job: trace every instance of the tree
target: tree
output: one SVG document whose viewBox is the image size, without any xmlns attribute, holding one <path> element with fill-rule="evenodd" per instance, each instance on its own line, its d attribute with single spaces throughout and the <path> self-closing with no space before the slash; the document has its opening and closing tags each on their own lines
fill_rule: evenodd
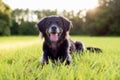
<svg viewBox="0 0 120 80">
<path fill-rule="evenodd" d="M 119 29 L 120 25 L 120 12 L 119 14 L 120 10 L 120 6 L 119 3 L 120 5 L 120 0 L 99 0 L 100 6 L 94 9 L 95 10 L 90 10 L 87 12 L 86 19 L 86 24 L 85 22 L 86 26 L 86 31 L 88 31 L 90 35 L 120 35 L 120 27 Z"/>
<path fill-rule="evenodd" d="M 11 21 L 11 10 L 9 6 L 2 2 L 2 0 L 0 0 L 0 35 L 10 35 L 10 31 Z"/>
<path fill-rule="evenodd" d="M 110 20 L 112 23 L 110 26 L 110 34 L 116 35 L 120 35 L 120 27 L 119 29 L 120 25 L 120 0 L 114 0 L 110 3 L 109 8 L 109 12 L 111 15 L 110 16 Z"/>
<path fill-rule="evenodd" d="M 22 22 L 19 26 L 19 27 L 18 31 L 19 35 L 38 35 L 39 33 L 37 32 L 39 32 L 35 26 L 36 23 L 34 22 Z"/>
</svg>

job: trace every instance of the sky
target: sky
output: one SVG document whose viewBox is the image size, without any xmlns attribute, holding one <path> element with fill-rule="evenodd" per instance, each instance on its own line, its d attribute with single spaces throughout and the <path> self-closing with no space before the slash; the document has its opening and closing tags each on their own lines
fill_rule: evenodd
<svg viewBox="0 0 120 80">
<path fill-rule="evenodd" d="M 21 9 L 27 9 L 27 8 L 32 10 L 49 9 L 53 10 L 57 9 L 59 11 L 63 11 L 64 9 L 68 11 L 74 10 L 75 11 L 83 10 L 86 9 L 86 10 L 96 8 L 94 7 L 98 6 L 98 0 L 2 0 L 7 4 L 13 9 L 19 8 L 19 9 L 23 8 Z"/>
</svg>

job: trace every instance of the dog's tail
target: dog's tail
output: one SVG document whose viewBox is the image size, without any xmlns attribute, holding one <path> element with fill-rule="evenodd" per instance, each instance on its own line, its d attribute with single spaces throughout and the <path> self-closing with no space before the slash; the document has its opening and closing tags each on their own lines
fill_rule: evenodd
<svg viewBox="0 0 120 80">
<path fill-rule="evenodd" d="M 94 52 L 98 53 L 102 53 L 102 49 L 95 47 L 85 47 L 83 43 L 79 41 L 75 41 L 77 42 L 74 42 L 77 52 L 81 52 L 88 51 L 94 53 Z"/>
<path fill-rule="evenodd" d="M 98 53 L 102 53 L 103 52 L 102 49 L 95 47 L 86 47 L 87 51 L 93 52 L 94 54 L 94 52 Z"/>
</svg>

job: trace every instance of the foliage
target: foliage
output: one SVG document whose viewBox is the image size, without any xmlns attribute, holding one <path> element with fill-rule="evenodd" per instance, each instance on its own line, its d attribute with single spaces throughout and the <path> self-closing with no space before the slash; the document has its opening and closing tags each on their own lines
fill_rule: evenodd
<svg viewBox="0 0 120 80">
<path fill-rule="evenodd" d="M 11 28 L 11 33 L 14 35 L 38 35 L 39 30 L 38 32 L 37 28 L 35 28 L 36 22 L 37 21 L 33 19 L 35 18 L 31 16 L 35 15 L 33 16 L 37 17 L 37 20 L 39 20 L 43 17 L 47 16 L 54 15 L 58 12 L 56 11 L 52 11 L 48 10 L 36 11 L 38 10 L 34 11 L 30 11 L 29 9 L 24 10 L 22 9 L 17 9 L 13 11 L 12 16 L 13 20 L 13 24 Z"/>
<path fill-rule="evenodd" d="M 19 25 L 14 19 L 12 22 L 12 25 L 10 29 L 11 31 L 11 35 L 18 35 L 19 33 Z"/>
<path fill-rule="evenodd" d="M 11 28 L 11 34 L 14 35 L 38 35 L 39 32 L 36 26 L 35 27 L 36 23 L 34 22 L 23 22 L 20 24 L 19 24 L 15 21 L 13 21 L 13 26 Z"/>
<path fill-rule="evenodd" d="M 10 8 L 7 6 L 3 8 L 3 5 L 3 4 L 6 5 L 0 1 L 0 3 L 2 6 L 0 6 L 0 35 L 5 35 L 3 34 L 9 35 L 11 33 L 13 35 L 35 35 L 39 32 L 34 28 L 34 24 L 41 20 L 40 19 L 45 17 L 46 16 L 55 15 L 59 15 L 67 17 L 72 22 L 73 26 L 73 27 L 70 32 L 70 34 L 77 35 L 112 35 L 120 35 L 120 27 L 119 29 L 120 23 L 120 4 L 120 0 L 99 0 L 99 6 L 94 9 L 88 10 L 81 10 L 76 13 L 73 10 L 69 11 L 64 10 L 61 12 L 56 11 L 58 10 L 33 10 L 25 9 L 27 10 L 21 9 L 17 9 L 13 10 L 12 14 L 10 14 Z M 10 28 L 10 23 L 13 24 Z M 12 15 L 12 19 L 11 20 L 10 15 Z M 29 25 L 30 24 L 32 25 Z M 29 31 L 26 31 L 27 30 Z"/>
<path fill-rule="evenodd" d="M 27 36 L 27 37 L 20 36 L 14 37 L 16 36 L 12 37 L 0 37 L 0 45 L 8 44 L 11 45 L 15 45 L 13 49 L 10 45 L 10 48 L 8 49 L 4 48 L 0 53 L 0 79 L 3 80 L 46 80 L 119 80 L 120 78 L 120 74 L 119 76 L 120 70 L 119 71 L 120 67 L 120 48 L 119 50 L 120 44 L 119 42 L 120 38 L 118 37 L 89 37 L 73 36 L 72 39 L 75 40 L 75 39 L 84 41 L 86 46 L 95 46 L 99 47 L 103 49 L 103 53 L 101 54 L 91 53 L 87 52 L 83 55 L 74 55 L 74 57 L 70 66 L 66 66 L 62 64 L 58 63 L 54 64 L 51 63 L 42 67 L 40 63 L 39 62 L 39 57 L 42 56 L 42 43 L 38 43 L 41 41 L 35 41 L 39 39 L 36 37 Z M 19 49 L 18 47 L 18 43 L 25 46 L 21 46 Z M 32 41 L 37 43 L 30 44 L 28 43 Z"/>
<path fill-rule="evenodd" d="M 21 35 L 24 35 L 22 34 L 27 35 L 38 35 L 38 31 L 39 32 L 35 26 L 35 23 L 33 22 L 23 22 L 23 23 L 19 25 L 19 30 L 18 31 L 20 32 L 17 32 Z"/>
<path fill-rule="evenodd" d="M 0 35 L 10 35 L 10 30 L 11 20 L 10 22 L 11 18 L 11 10 L 9 6 L 4 3 L 0 0 Z"/>
<path fill-rule="evenodd" d="M 88 27 L 89 34 L 94 35 L 120 35 L 120 32 L 119 34 L 120 30 L 119 28 L 120 24 L 120 18 L 119 20 L 120 16 L 120 12 L 119 14 L 120 8 L 119 9 L 120 5 L 120 0 L 99 0 L 100 4 L 100 6 L 93 10 L 89 10 L 87 13 L 86 18 L 87 22 L 86 27 Z M 90 26 L 87 26 L 88 25 Z"/>
</svg>

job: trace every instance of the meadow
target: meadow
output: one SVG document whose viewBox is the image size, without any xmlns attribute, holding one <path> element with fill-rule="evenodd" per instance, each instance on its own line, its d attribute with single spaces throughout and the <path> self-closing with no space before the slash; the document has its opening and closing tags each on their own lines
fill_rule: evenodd
<svg viewBox="0 0 120 80">
<path fill-rule="evenodd" d="M 42 54 L 42 42 L 44 41 L 37 36 L 13 36 L 11 37 L 0 37 L 0 80 L 120 80 L 120 37 L 99 37 L 79 36 L 72 36 L 71 39 L 74 40 L 79 40 L 85 43 L 85 46 L 93 46 L 101 48 L 103 51 L 103 53 L 93 53 L 87 52 L 83 55 L 81 55 L 75 54 L 73 58 L 70 66 L 65 66 L 65 65 L 58 62 L 57 64 L 52 64 L 50 61 L 50 64 L 46 65 L 43 68 L 39 62 L 39 58 Z"/>
</svg>

